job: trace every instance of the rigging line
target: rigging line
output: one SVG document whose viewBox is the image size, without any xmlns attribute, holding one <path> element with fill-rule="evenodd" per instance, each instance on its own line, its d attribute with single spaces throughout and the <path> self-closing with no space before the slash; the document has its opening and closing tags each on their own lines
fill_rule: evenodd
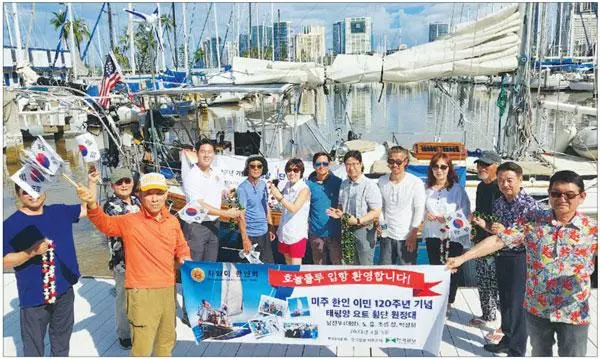
<svg viewBox="0 0 600 359">
<path fill-rule="evenodd" d="M 207 11 L 207 15 L 206 15 L 204 23 L 202 29 L 198 38 L 198 43 L 197 41 L 196 49 L 197 49 L 201 48 L 201 44 L 203 36 L 203 34 L 207 25 L 208 20 L 211 13 L 211 8 L 212 10 L 213 3 L 211 2 Z"/>
</svg>

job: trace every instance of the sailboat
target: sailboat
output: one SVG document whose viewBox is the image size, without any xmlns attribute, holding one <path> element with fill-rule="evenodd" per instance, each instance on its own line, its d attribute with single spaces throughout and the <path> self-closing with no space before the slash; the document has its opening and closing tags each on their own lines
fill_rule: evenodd
<svg viewBox="0 0 600 359">
<path fill-rule="evenodd" d="M 198 328 L 202 333 L 204 339 L 226 340 L 245 335 L 250 332 L 247 323 L 233 323 L 230 318 L 239 315 L 243 313 L 243 293 L 242 284 L 239 271 L 234 263 L 227 263 L 222 263 L 224 273 L 221 283 L 221 299 L 219 308 L 210 310 L 206 320 L 202 320 L 200 314 L 198 321 Z M 203 309 L 201 304 L 198 312 Z"/>
</svg>

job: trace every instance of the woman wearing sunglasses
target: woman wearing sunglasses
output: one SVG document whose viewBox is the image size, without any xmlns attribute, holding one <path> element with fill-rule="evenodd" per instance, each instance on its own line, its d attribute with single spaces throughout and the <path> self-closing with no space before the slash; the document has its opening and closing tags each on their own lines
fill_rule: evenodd
<svg viewBox="0 0 600 359">
<path fill-rule="evenodd" d="M 458 177 L 455 171 L 451 160 L 447 154 L 440 152 L 433 156 L 429 164 L 426 188 L 425 219 L 422 235 L 426 240 L 428 256 L 430 264 L 435 265 L 444 264 L 449 257 L 455 257 L 461 255 L 465 247 L 470 247 L 470 232 L 465 230 L 463 235 L 456 235 L 449 230 L 452 223 L 448 223 L 448 218 L 461 218 L 469 219 L 471 215 L 470 202 L 465 190 L 458 182 Z M 456 273 L 451 276 L 448 307 L 448 314 L 457 292 L 457 283 L 458 277 Z"/>
<path fill-rule="evenodd" d="M 269 183 L 269 188 L 272 194 L 275 198 L 283 207 L 283 211 L 281 220 L 277 234 L 279 240 L 278 249 L 284 256 L 287 264 L 295 264 L 300 265 L 305 254 L 308 234 L 308 220 L 310 205 L 310 191 L 307 185 L 303 179 L 304 165 L 301 159 L 295 158 L 288 161 L 285 166 L 288 181 L 281 192 L 274 184 Z"/>
</svg>

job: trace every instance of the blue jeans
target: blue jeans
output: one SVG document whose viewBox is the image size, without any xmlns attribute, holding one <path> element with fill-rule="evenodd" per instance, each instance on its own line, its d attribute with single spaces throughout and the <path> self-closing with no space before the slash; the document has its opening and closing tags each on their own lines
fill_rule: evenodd
<svg viewBox="0 0 600 359">
<path fill-rule="evenodd" d="M 558 349 L 558 356 L 580 357 L 585 356 L 587 351 L 588 331 L 589 325 L 575 325 L 558 322 L 551 322 L 550 320 L 527 313 L 527 329 L 532 347 L 532 356 L 552 357 L 552 348 L 555 342 L 554 334 L 557 333 Z"/>
</svg>

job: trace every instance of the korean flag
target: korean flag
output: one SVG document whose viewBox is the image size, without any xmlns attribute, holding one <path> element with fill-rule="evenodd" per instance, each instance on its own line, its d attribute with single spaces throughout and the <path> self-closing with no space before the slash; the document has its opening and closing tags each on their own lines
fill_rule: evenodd
<svg viewBox="0 0 600 359">
<path fill-rule="evenodd" d="M 100 158 L 100 152 L 97 145 L 93 135 L 89 133 L 84 133 L 84 134 L 77 136 L 76 139 L 78 146 L 83 158 L 86 163 L 91 162 L 97 162 Z"/>
<path fill-rule="evenodd" d="M 39 197 L 41 193 L 45 192 L 46 188 L 49 183 L 48 175 L 46 175 L 35 166 L 27 163 L 14 174 L 11 177 L 12 180 L 27 193 L 35 199 Z"/>
<path fill-rule="evenodd" d="M 207 213 L 207 209 L 200 204 L 196 201 L 192 201 L 185 205 L 178 213 L 181 219 L 188 223 L 194 223 L 192 222 L 200 223 L 206 219 L 208 215 Z"/>
<path fill-rule="evenodd" d="M 461 211 L 458 211 L 447 217 L 447 223 L 449 227 L 450 232 L 453 234 L 454 238 L 468 234 L 470 234 L 471 228 L 470 223 Z"/>
<path fill-rule="evenodd" d="M 37 168 L 46 174 L 53 176 L 55 176 L 64 162 L 64 161 L 48 143 L 39 135 L 38 138 L 33 142 L 29 151 L 25 151 L 25 154 L 29 161 L 33 161 Z"/>
</svg>

